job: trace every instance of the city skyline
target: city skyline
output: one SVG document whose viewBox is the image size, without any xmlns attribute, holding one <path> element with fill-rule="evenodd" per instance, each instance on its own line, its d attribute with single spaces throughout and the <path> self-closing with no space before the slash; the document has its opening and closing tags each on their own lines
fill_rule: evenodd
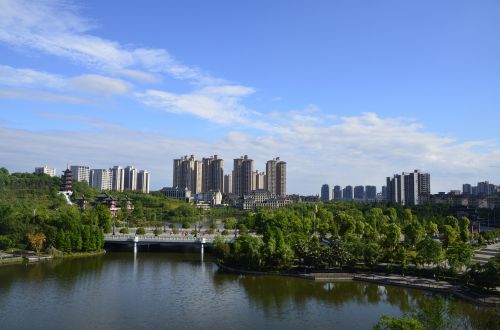
<svg viewBox="0 0 500 330">
<path fill-rule="evenodd" d="M 197 155 L 216 154 L 227 161 L 239 154 L 250 154 L 256 163 L 263 164 L 278 154 L 287 160 L 287 193 L 316 194 L 324 182 L 382 186 L 387 173 L 396 173 L 405 168 L 421 168 L 433 174 L 433 192 L 460 189 L 465 182 L 500 181 L 499 121 L 500 49 L 498 42 L 500 4 L 496 2 L 469 3 L 421 1 L 417 4 L 392 1 L 379 5 L 366 1 L 351 3 L 319 2 L 315 5 L 297 2 L 288 6 L 260 1 L 235 5 L 229 2 L 187 4 L 166 2 L 138 3 L 62 1 L 33 2 L 0 0 L 0 165 L 12 171 L 29 171 L 42 164 L 64 170 L 68 160 L 78 165 L 91 158 L 95 168 L 105 168 L 110 160 L 120 163 L 132 162 L 139 168 L 148 168 L 153 178 L 150 189 L 157 190 L 169 183 L 172 177 L 171 160 L 188 150 Z"/>
</svg>

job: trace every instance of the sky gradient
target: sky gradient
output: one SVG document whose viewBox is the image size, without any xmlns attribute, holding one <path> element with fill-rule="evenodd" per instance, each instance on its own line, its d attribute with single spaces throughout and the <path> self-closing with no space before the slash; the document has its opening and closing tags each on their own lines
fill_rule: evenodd
<svg viewBox="0 0 500 330">
<path fill-rule="evenodd" d="M 323 183 L 344 185 L 383 185 L 386 176 L 415 169 L 431 172 L 431 192 L 460 189 L 462 184 L 488 180 L 500 185 L 500 1 L 490 1 L 250 1 L 246 2 L 224 1 L 22 1 L 0 0 L 0 165 L 12 171 L 33 171 L 35 166 L 47 165 L 62 170 L 69 164 L 87 165 L 93 168 L 133 165 L 151 172 L 153 190 L 172 184 L 172 159 L 189 153 L 200 158 L 216 154 L 225 159 L 225 172 L 232 171 L 232 159 L 245 154 L 254 159 L 256 169 L 265 170 L 265 161 L 277 156 L 287 161 L 288 193 L 318 194 Z"/>
</svg>

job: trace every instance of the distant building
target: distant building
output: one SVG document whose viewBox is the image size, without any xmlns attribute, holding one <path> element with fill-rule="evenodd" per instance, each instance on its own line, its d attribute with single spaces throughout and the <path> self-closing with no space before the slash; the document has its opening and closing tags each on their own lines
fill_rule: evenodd
<svg viewBox="0 0 500 330">
<path fill-rule="evenodd" d="M 365 190 L 364 186 L 355 186 L 354 189 L 354 199 L 360 201 L 364 200 L 365 198 Z"/>
<path fill-rule="evenodd" d="M 381 200 L 387 200 L 387 188 L 386 186 L 382 186 L 381 196 Z"/>
<path fill-rule="evenodd" d="M 471 195 L 472 193 L 472 188 L 471 184 L 465 183 L 467 184 L 463 184 L 462 189 L 462 193 L 464 194 Z"/>
<path fill-rule="evenodd" d="M 266 189 L 266 183 L 267 177 L 265 173 L 265 172 L 254 171 L 252 181 L 253 179 L 253 184 L 254 190 L 259 190 Z"/>
<path fill-rule="evenodd" d="M 185 156 L 178 159 L 174 159 L 173 164 L 173 187 L 178 187 L 182 189 L 187 189 L 195 194 L 202 192 L 202 161 L 196 160 L 194 155 L 189 156 L 191 157 Z"/>
<path fill-rule="evenodd" d="M 88 166 L 76 165 L 72 165 L 70 169 L 72 173 L 73 181 L 81 182 L 85 182 L 89 183 L 90 173 L 90 169 Z"/>
<path fill-rule="evenodd" d="M 253 160 L 249 159 L 247 155 L 246 155 L 236 159 L 235 158 L 233 163 L 232 182 L 233 186 L 232 193 L 239 196 L 242 196 L 250 193 L 255 188 L 252 186 L 253 168 Z"/>
<path fill-rule="evenodd" d="M 365 195 L 367 201 L 369 202 L 373 202 L 377 201 L 377 190 L 376 186 L 373 186 L 369 185 L 365 187 Z"/>
<path fill-rule="evenodd" d="M 50 176 L 51 177 L 57 176 L 56 175 L 56 169 L 54 168 L 50 168 L 46 166 L 42 166 L 44 167 L 36 167 L 35 169 L 35 173 L 38 174 L 45 174 Z"/>
<path fill-rule="evenodd" d="M 89 185 L 98 190 L 111 190 L 112 186 L 112 171 L 108 169 L 92 169 L 91 171 L 90 169 L 89 181 Z"/>
<path fill-rule="evenodd" d="M 413 172 L 409 173 L 402 173 L 402 175 L 395 174 L 393 178 L 387 177 L 387 200 L 390 202 L 411 206 L 419 205 L 423 197 L 430 195 L 430 173 L 421 173 L 418 169 Z"/>
<path fill-rule="evenodd" d="M 323 201 L 327 201 L 331 200 L 330 192 L 330 188 L 328 184 L 323 184 L 321 188 L 321 200 Z"/>
<path fill-rule="evenodd" d="M 124 191 L 124 173 L 125 173 L 123 168 L 119 166 L 114 166 L 111 170 L 112 183 L 111 184 L 111 189 L 117 191 L 121 192 Z"/>
<path fill-rule="evenodd" d="M 137 174 L 138 172 L 136 168 L 132 166 L 127 166 L 124 170 L 124 190 L 128 190 L 132 191 L 137 190 Z"/>
<path fill-rule="evenodd" d="M 145 193 L 149 193 L 150 189 L 150 173 L 146 170 L 140 170 L 137 175 L 137 190 L 142 192 Z"/>
<path fill-rule="evenodd" d="M 166 197 L 187 201 L 185 202 L 190 202 L 192 197 L 191 191 L 186 188 L 172 187 L 166 187 L 160 190 Z"/>
<path fill-rule="evenodd" d="M 226 194 L 232 194 L 233 183 L 232 182 L 232 174 L 227 174 L 225 175 L 224 176 L 224 188 L 223 192 Z"/>
<path fill-rule="evenodd" d="M 333 191 L 333 199 L 337 201 L 343 200 L 342 189 L 339 185 L 335 185 Z"/>
<path fill-rule="evenodd" d="M 273 194 L 266 190 L 254 190 L 249 194 L 244 196 L 242 200 L 242 208 L 246 210 L 250 209 L 263 208 L 271 208 L 273 209 L 282 207 L 290 204 L 293 202 L 292 199 L 285 197 L 280 197 Z"/>
<path fill-rule="evenodd" d="M 353 187 L 349 185 L 344 188 L 342 193 L 343 197 L 343 200 L 347 201 L 351 201 L 355 198 L 354 197 Z"/>
<path fill-rule="evenodd" d="M 224 160 L 219 158 L 215 155 L 210 157 L 202 159 L 202 192 L 207 192 L 211 190 L 217 190 L 222 192 L 224 187 L 223 188 L 224 172 Z"/>
<path fill-rule="evenodd" d="M 271 193 L 277 196 L 286 196 L 286 162 L 282 161 L 277 157 L 273 159 L 266 162 L 266 185 L 265 189 Z"/>
</svg>

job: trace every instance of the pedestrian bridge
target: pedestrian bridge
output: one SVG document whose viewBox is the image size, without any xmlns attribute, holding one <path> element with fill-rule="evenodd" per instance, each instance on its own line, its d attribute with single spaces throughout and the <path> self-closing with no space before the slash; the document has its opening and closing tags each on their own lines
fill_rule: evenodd
<svg viewBox="0 0 500 330">
<path fill-rule="evenodd" d="M 217 235 L 205 235 L 197 237 L 190 235 L 185 235 L 181 234 L 177 235 L 172 234 L 170 235 L 162 235 L 158 236 L 152 235 L 130 235 L 118 234 L 114 235 L 110 234 L 106 234 L 104 237 L 104 242 L 112 244 L 124 244 L 137 246 L 144 245 L 160 244 L 163 245 L 182 245 L 205 246 L 211 246 L 216 236 Z M 225 242 L 230 243 L 234 242 L 234 236 L 222 236 Z"/>
</svg>

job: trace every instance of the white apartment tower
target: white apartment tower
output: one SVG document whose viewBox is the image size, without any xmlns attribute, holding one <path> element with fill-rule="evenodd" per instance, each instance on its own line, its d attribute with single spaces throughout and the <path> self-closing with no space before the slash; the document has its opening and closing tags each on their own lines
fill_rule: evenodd
<svg viewBox="0 0 500 330">
<path fill-rule="evenodd" d="M 132 166 L 127 166 L 124 170 L 124 190 L 137 190 L 137 172 L 138 172 L 136 168 Z"/>
<path fill-rule="evenodd" d="M 90 169 L 89 180 L 89 185 L 96 189 L 101 190 L 111 190 L 112 188 L 112 171 L 109 169 L 92 169 L 91 171 Z"/>
<path fill-rule="evenodd" d="M 124 173 L 125 173 L 123 168 L 119 166 L 114 166 L 111 170 L 112 175 L 112 179 L 111 188 L 113 190 L 122 192 L 124 189 Z"/>
<path fill-rule="evenodd" d="M 82 181 L 89 183 L 90 179 L 90 168 L 87 166 L 76 165 L 72 165 L 70 168 L 72 175 L 73 181 L 84 182 Z"/>
<path fill-rule="evenodd" d="M 56 174 L 56 169 L 54 168 L 50 168 L 46 166 L 42 166 L 44 167 L 36 167 L 35 169 L 35 173 L 38 174 L 46 174 L 50 176 L 50 177 L 54 177 Z"/>
<path fill-rule="evenodd" d="M 146 170 L 140 170 L 137 176 L 137 190 L 142 192 L 145 193 L 149 193 L 150 185 L 150 173 Z"/>
</svg>

